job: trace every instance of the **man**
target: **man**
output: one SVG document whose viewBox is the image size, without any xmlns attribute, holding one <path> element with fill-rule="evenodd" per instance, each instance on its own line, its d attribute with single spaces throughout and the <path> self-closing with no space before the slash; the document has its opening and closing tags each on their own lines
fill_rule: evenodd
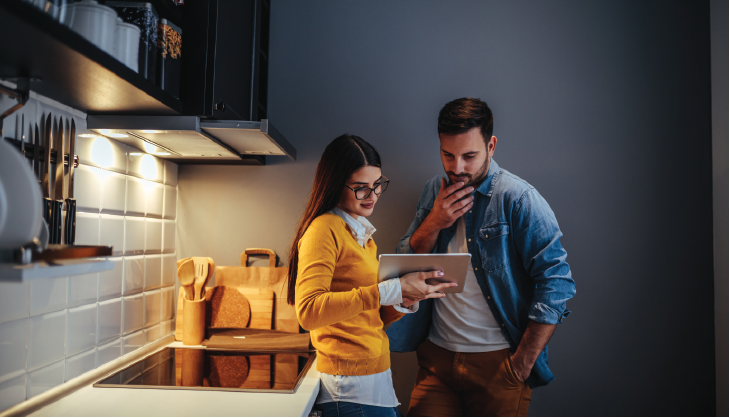
<svg viewBox="0 0 730 418">
<path fill-rule="evenodd" d="M 488 105 L 479 99 L 461 98 L 446 104 L 439 113 L 438 126 L 441 159 L 446 175 L 437 176 L 427 183 L 418 202 L 416 217 L 398 246 L 397 253 L 468 253 L 472 255 L 463 292 L 447 294 L 444 298 L 421 301 L 419 310 L 392 325 L 388 331 L 391 351 L 404 352 L 417 350 L 419 369 L 409 408 L 408 416 L 525 416 L 531 400 L 531 389 L 551 382 L 555 378 L 549 369 L 547 344 L 556 327 L 570 312 L 566 310 L 566 301 L 575 295 L 575 286 L 560 239 L 562 235 L 554 215 L 545 200 L 530 184 L 498 166 L 492 158 L 498 140 L 493 134 L 493 117 Z"/>
</svg>

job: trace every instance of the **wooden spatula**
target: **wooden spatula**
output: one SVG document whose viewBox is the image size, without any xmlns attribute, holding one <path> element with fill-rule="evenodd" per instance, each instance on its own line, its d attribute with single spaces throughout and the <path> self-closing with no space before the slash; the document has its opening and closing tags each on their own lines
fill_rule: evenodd
<svg viewBox="0 0 730 418">
<path fill-rule="evenodd" d="M 215 263 L 213 259 L 209 257 L 207 257 L 208 261 L 208 273 L 207 278 L 204 284 L 203 283 L 202 296 L 200 297 L 205 297 L 206 293 L 206 287 L 213 275 L 215 271 Z"/>
<path fill-rule="evenodd" d="M 204 286 L 208 279 L 208 271 L 209 263 L 207 257 L 193 257 L 193 260 L 195 268 L 194 290 L 194 294 L 195 300 L 200 300 L 202 297 L 202 291 Z"/>
<path fill-rule="evenodd" d="M 193 260 L 188 258 L 181 263 L 178 268 L 178 276 L 182 286 L 185 291 L 186 297 L 189 300 L 194 300 L 194 292 L 195 272 L 195 268 Z"/>
</svg>

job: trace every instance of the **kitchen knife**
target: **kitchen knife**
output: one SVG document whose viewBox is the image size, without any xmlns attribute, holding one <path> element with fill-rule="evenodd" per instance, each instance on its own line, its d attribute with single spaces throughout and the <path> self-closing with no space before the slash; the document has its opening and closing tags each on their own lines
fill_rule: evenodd
<svg viewBox="0 0 730 418">
<path fill-rule="evenodd" d="M 74 120 L 72 117 L 70 130 L 70 134 L 67 139 L 69 143 L 69 163 L 67 172 L 68 178 L 65 196 L 66 214 L 64 238 L 65 236 L 64 244 L 74 245 L 75 241 L 75 230 L 76 224 L 75 220 L 76 210 L 76 202 L 73 197 L 74 193 L 74 162 L 75 145 L 76 129 Z"/>
<path fill-rule="evenodd" d="M 24 120 L 24 115 L 25 114 L 21 115 L 21 125 L 20 136 L 21 154 L 24 160 L 25 160 L 26 156 L 25 149 Z M 32 161 L 31 164 L 32 166 Z"/>
<path fill-rule="evenodd" d="M 34 124 L 33 141 L 34 148 L 33 153 L 33 168 L 34 174 L 38 177 L 39 183 L 42 181 L 42 173 L 40 156 L 41 140 L 40 138 L 38 124 L 36 123 Z"/>
<path fill-rule="evenodd" d="M 56 152 L 56 165 L 52 211 L 52 228 L 51 239 L 53 244 L 61 244 L 63 228 L 63 214 L 62 212 L 63 208 L 64 170 L 64 135 L 63 118 L 59 116 L 59 121 L 57 125 L 54 122 L 54 148 Z"/>
<path fill-rule="evenodd" d="M 41 184 L 44 198 L 43 205 L 43 216 L 49 228 L 49 242 L 53 242 L 50 240 L 51 230 L 51 215 L 52 203 L 50 191 L 51 189 L 50 179 L 51 163 L 51 152 L 52 130 L 52 116 L 49 112 L 43 131 L 44 158 L 43 163 L 41 166 L 42 172 L 42 180 Z"/>
</svg>

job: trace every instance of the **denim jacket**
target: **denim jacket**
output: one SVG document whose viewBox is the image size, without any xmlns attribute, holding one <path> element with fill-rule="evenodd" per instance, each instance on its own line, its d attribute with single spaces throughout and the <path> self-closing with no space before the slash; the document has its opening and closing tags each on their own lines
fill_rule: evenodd
<svg viewBox="0 0 730 418">
<path fill-rule="evenodd" d="M 530 320 L 547 324 L 558 324 L 571 313 L 566 308 L 566 301 L 575 295 L 575 284 L 566 260 L 567 254 L 559 241 L 562 235 L 555 217 L 547 202 L 530 184 L 500 167 L 492 160 L 487 177 L 474 193 L 475 198 L 473 207 L 465 216 L 467 243 L 477 281 L 494 317 L 502 326 L 502 332 L 514 353 Z M 387 331 L 391 351 L 402 352 L 413 351 L 428 337 L 434 303 L 430 300 L 421 301 L 419 311 L 407 316 L 392 325 Z M 410 238 L 430 212 L 440 188 L 441 175 L 430 180 L 426 185 L 418 202 L 416 216 L 406 234 L 399 243 L 396 253 L 413 253 L 410 243 Z M 548 367 L 548 350 L 547 345 L 537 359 L 527 382 L 532 388 L 549 384 L 555 378 Z M 455 233 L 456 223 L 450 227 L 440 231 L 433 253 L 446 253 L 448 245 Z"/>
</svg>

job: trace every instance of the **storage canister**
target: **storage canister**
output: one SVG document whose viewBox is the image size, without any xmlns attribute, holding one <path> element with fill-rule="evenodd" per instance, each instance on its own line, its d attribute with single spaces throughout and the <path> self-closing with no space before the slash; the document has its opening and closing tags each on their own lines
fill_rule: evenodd
<svg viewBox="0 0 730 418">
<path fill-rule="evenodd" d="M 138 73 L 150 81 L 155 82 L 156 74 L 157 46 L 158 22 L 158 15 L 152 4 L 141 2 L 119 1 L 106 1 L 105 5 L 112 7 L 125 22 L 133 24 L 141 29 L 138 54 Z"/>
<path fill-rule="evenodd" d="M 116 35 L 114 45 L 114 57 L 134 71 L 138 71 L 138 51 L 140 43 L 140 36 L 141 32 L 140 28 L 133 24 L 124 22 L 121 18 L 118 18 L 116 30 Z"/>
<path fill-rule="evenodd" d="M 72 25 L 72 29 L 109 54 L 113 56 L 114 48 L 114 42 L 117 18 L 117 14 L 114 9 L 106 6 L 100 5 L 95 0 L 85 0 L 74 4 L 74 19 Z"/>
<path fill-rule="evenodd" d="M 161 19 L 159 24 L 158 43 L 157 77 L 156 82 L 162 89 L 168 92 L 176 98 L 180 98 L 180 81 L 181 59 L 181 29 L 165 19 Z"/>
</svg>

